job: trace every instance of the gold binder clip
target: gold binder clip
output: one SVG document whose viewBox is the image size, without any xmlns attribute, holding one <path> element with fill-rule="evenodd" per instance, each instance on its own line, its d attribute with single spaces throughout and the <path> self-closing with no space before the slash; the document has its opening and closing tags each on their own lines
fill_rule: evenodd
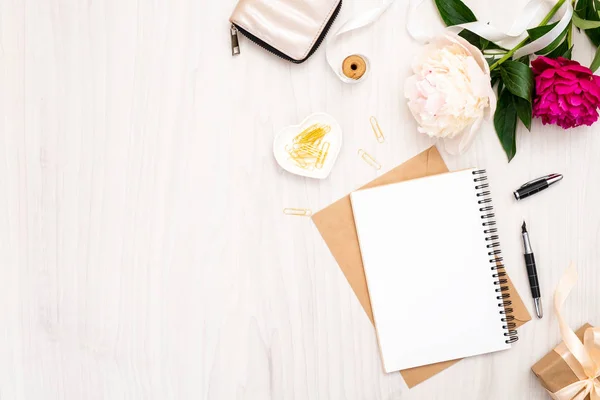
<svg viewBox="0 0 600 400">
<path fill-rule="evenodd" d="M 380 170 L 382 166 L 370 155 L 367 153 L 362 149 L 361 148 L 358 152 L 359 157 L 363 159 L 366 163 L 378 170 Z"/>
<path fill-rule="evenodd" d="M 282 210 L 285 215 L 296 216 L 304 216 L 308 217 L 312 216 L 312 212 L 310 209 L 290 208 L 286 208 Z"/>
<path fill-rule="evenodd" d="M 385 140 L 384 134 L 383 133 L 377 120 L 374 116 L 370 116 L 370 122 L 371 126 L 376 138 L 379 143 L 383 143 Z"/>
</svg>

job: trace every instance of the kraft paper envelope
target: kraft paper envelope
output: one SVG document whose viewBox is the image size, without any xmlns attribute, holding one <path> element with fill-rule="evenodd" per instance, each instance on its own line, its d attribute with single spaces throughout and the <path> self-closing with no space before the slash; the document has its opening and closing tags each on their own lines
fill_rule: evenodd
<svg viewBox="0 0 600 400">
<path fill-rule="evenodd" d="M 313 221 L 326 243 L 358 299 L 373 324 L 373 317 L 353 215 L 349 194 L 313 216 Z M 432 147 L 364 186 L 360 189 L 369 188 L 442 173 L 449 171 L 436 147 Z M 460 360 L 453 360 L 409 369 L 400 371 L 407 385 L 411 388 L 437 374 Z M 520 326 L 531 319 L 529 314 L 514 286 L 507 275 L 510 297 L 516 324 Z M 410 326 L 406 329 L 419 329 L 419 327 Z"/>
</svg>

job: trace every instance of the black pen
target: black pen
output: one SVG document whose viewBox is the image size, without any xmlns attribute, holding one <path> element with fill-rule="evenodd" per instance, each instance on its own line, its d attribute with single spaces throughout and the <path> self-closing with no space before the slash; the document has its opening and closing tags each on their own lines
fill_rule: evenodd
<svg viewBox="0 0 600 400">
<path fill-rule="evenodd" d="M 546 176 L 536 179 L 526 183 L 519 188 L 514 193 L 516 200 L 520 200 L 546 189 L 553 184 L 558 182 L 564 178 L 561 174 L 551 174 Z"/>
<path fill-rule="evenodd" d="M 522 227 L 522 236 L 524 247 L 524 256 L 529 280 L 532 296 L 534 300 L 535 307 L 538 318 L 542 318 L 543 312 L 541 300 L 541 296 L 535 261 L 534 255 L 530 243 L 525 221 L 524 220 Z"/>
</svg>

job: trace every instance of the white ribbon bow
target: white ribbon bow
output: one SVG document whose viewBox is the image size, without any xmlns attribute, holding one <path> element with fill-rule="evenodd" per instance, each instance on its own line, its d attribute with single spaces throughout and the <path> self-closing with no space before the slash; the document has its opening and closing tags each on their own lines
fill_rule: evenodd
<svg viewBox="0 0 600 400">
<path fill-rule="evenodd" d="M 446 28 L 456 33 L 466 29 L 502 47 L 510 49 L 514 47 L 528 36 L 527 30 L 536 26 L 541 22 L 540 14 L 542 10 L 549 11 L 552 6 L 556 4 L 556 0 L 530 0 L 518 14 L 519 16 L 510 29 L 505 32 L 488 23 L 479 21 L 457 25 Z M 341 81 L 348 83 L 356 83 L 362 80 L 354 80 L 344 76 L 341 70 L 341 63 L 334 60 L 331 54 L 331 49 L 340 36 L 372 24 L 384 13 L 388 10 L 395 0 L 384 0 L 381 6 L 367 11 L 344 22 L 337 32 L 331 36 L 327 42 L 325 51 L 328 64 Z M 566 0 L 556 15 L 560 18 L 556 26 L 547 33 L 516 51 L 512 58 L 517 59 L 526 55 L 535 53 L 545 48 L 552 43 L 564 32 L 572 18 L 573 12 L 571 1 Z M 442 26 L 434 32 L 425 32 L 422 28 L 423 24 L 416 21 L 417 10 L 424 0 L 410 0 L 406 28 L 413 39 L 423 42 L 427 42 L 442 32 Z M 366 62 L 370 65 L 368 57 L 362 55 Z"/>
<path fill-rule="evenodd" d="M 477 21 L 453 26 L 446 28 L 456 33 L 466 29 L 502 47 L 509 49 L 514 47 L 528 36 L 527 30 L 536 26 L 541 22 L 540 13 L 543 9 L 547 13 L 558 1 L 536 0 L 530 0 L 521 11 L 517 13 L 518 17 L 507 33 L 488 23 Z M 544 35 L 516 51 L 512 58 L 517 59 L 526 55 L 535 53 L 545 48 L 560 36 L 568 26 L 573 14 L 573 8 L 570 0 L 566 0 L 557 13 L 560 18 L 556 26 Z M 425 32 L 422 28 L 423 24 L 416 24 L 417 10 L 425 0 L 410 0 L 407 27 L 408 32 L 416 41 L 428 42 L 434 34 Z"/>
<path fill-rule="evenodd" d="M 590 395 L 591 400 L 600 400 L 600 359 L 600 327 L 589 328 L 585 331 L 583 344 L 572 329 L 567 324 L 560 312 L 563 305 L 570 292 L 576 283 L 578 275 L 575 267 L 572 263 L 560 281 L 555 291 L 554 298 L 554 306 L 564 345 L 566 349 L 558 351 L 560 355 L 571 368 L 579 380 L 549 395 L 555 400 L 583 400 L 586 396 Z"/>
</svg>

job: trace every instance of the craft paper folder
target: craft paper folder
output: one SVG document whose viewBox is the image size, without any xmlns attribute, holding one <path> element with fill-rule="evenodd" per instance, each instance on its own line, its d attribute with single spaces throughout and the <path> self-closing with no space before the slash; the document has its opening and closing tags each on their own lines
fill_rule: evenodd
<svg viewBox="0 0 600 400">
<path fill-rule="evenodd" d="M 509 349 L 518 338 L 512 322 L 512 309 L 510 299 L 501 299 L 505 270 L 501 263 L 500 236 L 497 229 L 489 181 L 485 170 L 471 169 L 458 172 L 441 174 L 358 191 L 350 195 L 384 368 L 388 372 Z M 461 322 L 457 322 L 457 311 L 474 316 Z M 419 325 L 420 331 L 408 328 Z"/>
<path fill-rule="evenodd" d="M 350 199 L 348 195 L 315 214 L 312 219 L 315 224 L 370 320 L 374 321 L 361 256 Z M 362 189 L 448 172 L 446 166 L 436 147 L 431 147 L 403 164 L 393 169 L 361 188 Z M 409 387 L 413 387 L 449 367 L 460 360 L 453 360 L 404 370 L 400 371 L 405 381 Z M 519 295 L 516 291 L 508 276 L 507 286 L 512 300 L 513 314 L 518 327 L 531 319 L 529 314 Z M 467 314 L 460 318 L 470 318 Z M 420 329 L 416 325 L 410 329 Z"/>
</svg>

